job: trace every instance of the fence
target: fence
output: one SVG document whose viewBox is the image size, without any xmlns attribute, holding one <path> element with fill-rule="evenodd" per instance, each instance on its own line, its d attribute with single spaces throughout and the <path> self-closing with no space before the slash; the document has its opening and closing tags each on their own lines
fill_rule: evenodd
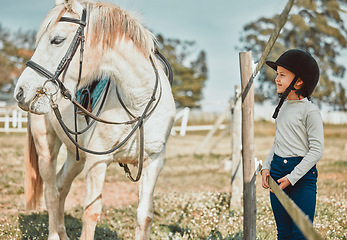
<svg viewBox="0 0 347 240">
<path fill-rule="evenodd" d="M 174 135 L 178 132 L 180 133 L 180 136 L 185 136 L 186 132 L 189 131 L 208 131 L 213 129 L 214 125 L 210 124 L 200 125 L 188 125 L 188 121 L 191 122 L 213 122 L 218 118 L 220 114 L 216 113 L 206 112 L 199 112 L 195 111 L 193 112 L 187 107 L 186 107 L 180 111 L 176 114 L 175 121 L 180 124 L 175 126 L 174 126 L 171 133 Z M 217 127 L 219 130 L 223 130 L 227 128 L 227 124 L 221 124 Z"/>
<path fill-rule="evenodd" d="M 208 131 L 214 128 L 212 124 L 218 117 L 220 113 L 210 112 L 196 111 L 192 112 L 189 108 L 184 108 L 177 113 L 175 120 L 180 121 L 180 124 L 173 127 L 173 132 L 171 133 L 175 135 L 178 131 L 181 136 L 185 136 L 186 132 L 191 131 Z M 0 132 L 4 132 L 8 133 L 13 132 L 26 132 L 26 124 L 22 124 L 27 122 L 27 113 L 23 111 L 16 107 L 0 107 Z M 335 124 L 347 124 L 347 112 L 335 111 L 331 112 L 325 111 L 321 112 L 324 123 Z M 272 106 L 256 104 L 254 114 L 254 120 L 261 120 L 272 121 L 272 113 L 275 107 Z M 199 125 L 188 125 L 189 122 L 198 122 L 200 121 L 207 122 L 211 122 L 211 124 Z M 219 130 L 223 130 L 227 128 L 227 124 L 221 124 L 218 128 Z M 225 121 L 230 123 L 230 118 Z"/>
<path fill-rule="evenodd" d="M 15 132 L 26 132 L 26 124 L 22 124 L 28 122 L 27 117 L 27 113 L 23 111 L 16 107 L 7 107 L 5 108 L 0 108 L 0 132 L 10 133 Z"/>
<path fill-rule="evenodd" d="M 347 124 L 347 112 L 345 111 L 328 111 L 327 109 L 323 108 L 320 112 L 324 123 L 329 124 Z M 276 106 L 269 104 L 263 104 L 255 103 L 255 108 L 254 119 L 257 120 L 273 121 L 272 116 L 273 113 Z"/>
<path fill-rule="evenodd" d="M 321 112 L 323 120 L 324 123 L 335 124 L 347 124 L 347 112 L 337 111 L 332 111 L 330 112 L 324 111 Z"/>
</svg>

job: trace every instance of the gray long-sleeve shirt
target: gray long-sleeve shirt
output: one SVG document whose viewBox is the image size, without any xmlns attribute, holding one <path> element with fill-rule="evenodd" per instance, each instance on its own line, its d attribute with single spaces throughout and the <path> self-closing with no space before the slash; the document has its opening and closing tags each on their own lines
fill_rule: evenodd
<svg viewBox="0 0 347 240">
<path fill-rule="evenodd" d="M 279 156 L 284 157 L 295 157 L 300 156 L 304 158 L 301 161 L 294 169 L 291 173 L 286 176 L 292 185 L 293 185 L 311 169 L 321 158 L 323 154 L 324 144 L 324 138 L 322 118 L 318 109 L 315 105 L 306 98 L 299 100 L 287 100 L 283 105 L 276 120 L 276 134 L 273 146 L 265 161 L 262 169 L 270 169 L 274 153 Z"/>
</svg>

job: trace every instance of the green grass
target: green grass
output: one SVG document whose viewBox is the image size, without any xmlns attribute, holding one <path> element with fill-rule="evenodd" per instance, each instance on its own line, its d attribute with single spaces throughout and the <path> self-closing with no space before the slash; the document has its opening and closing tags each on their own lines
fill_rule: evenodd
<svg viewBox="0 0 347 240">
<path fill-rule="evenodd" d="M 155 208 L 151 239 L 242 239 L 242 210 L 229 210 L 229 201 L 230 195 L 227 193 L 222 193 L 201 192 L 199 193 L 170 193 L 162 195 L 156 195 L 155 200 Z M 41 213 L 21 214 L 11 214 L 1 218 L 0 222 L 2 230 L 0 234 L 1 239 L 47 239 L 48 233 L 48 217 L 46 212 Z M 134 239 L 134 233 L 136 206 L 129 206 L 121 209 L 105 207 L 100 221 L 97 225 L 95 239 Z M 318 201 L 315 224 L 315 226 L 325 239 L 346 239 L 346 212 L 342 201 L 336 201 L 335 196 Z M 275 226 L 271 209 L 265 196 L 258 196 L 257 211 L 257 239 L 275 239 Z M 66 214 L 65 219 L 67 228 L 67 232 L 71 240 L 78 239 L 81 229 L 81 208 L 79 207 Z"/>
</svg>

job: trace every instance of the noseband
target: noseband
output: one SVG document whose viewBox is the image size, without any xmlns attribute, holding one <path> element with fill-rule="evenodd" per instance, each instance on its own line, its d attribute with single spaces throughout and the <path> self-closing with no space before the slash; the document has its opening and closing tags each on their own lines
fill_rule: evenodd
<svg viewBox="0 0 347 240">
<path fill-rule="evenodd" d="M 97 115 L 92 114 L 73 98 L 69 90 L 64 85 L 64 78 L 68 68 L 79 46 L 80 46 L 80 59 L 79 74 L 77 84 L 77 88 L 81 80 L 83 57 L 85 38 L 84 33 L 84 29 L 86 25 L 86 10 L 83 9 L 81 20 L 67 17 L 61 17 L 60 22 L 69 22 L 79 24 L 79 26 L 71 43 L 66 53 L 60 62 L 54 74 L 37 63 L 31 60 L 26 63 L 27 66 L 48 79 L 44 84 L 37 94 L 44 94 L 49 98 L 51 106 L 59 123 L 67 136 L 76 147 L 76 157 L 78 161 L 78 149 L 92 154 L 101 155 L 112 153 L 124 145 L 136 131 L 138 128 L 140 133 L 140 152 L 139 157 L 137 178 L 133 178 L 127 164 L 119 163 L 121 167 L 123 167 L 128 178 L 134 182 L 139 180 L 141 176 L 144 156 L 144 133 L 143 129 L 144 121 L 154 110 L 158 104 L 161 97 L 162 91 L 161 86 L 158 99 L 156 99 L 156 94 L 160 84 L 158 72 L 151 55 L 149 57 L 156 76 L 156 81 L 152 95 L 143 112 L 140 116 L 137 117 L 126 107 L 119 94 L 118 88 L 116 88 L 118 97 L 121 104 L 126 111 L 133 119 L 123 122 L 113 122 L 102 119 L 97 116 L 100 112 L 99 110 Z M 128 136 L 117 145 L 111 149 L 102 152 L 98 152 L 82 147 L 77 141 L 77 135 L 84 133 L 95 121 L 96 121 L 108 124 L 136 124 L 128 135 Z M 57 104 L 53 102 L 53 97 L 57 92 L 59 89 L 63 96 L 74 104 L 75 108 L 75 131 L 70 130 L 66 125 L 63 120 Z M 83 130 L 79 132 L 77 131 L 76 108 L 94 120 L 92 123 Z M 48 82 L 52 82 L 58 89 L 57 91 L 52 93 L 48 92 L 45 86 Z M 107 92 L 106 90 L 102 103 L 105 101 Z M 161 62 L 163 57 L 155 53 L 159 57 Z M 168 67 L 171 69 L 170 63 L 164 67 Z M 58 79 L 62 74 L 62 80 Z M 172 69 L 171 71 L 171 75 L 170 79 L 172 79 Z M 156 101 L 157 101 L 153 106 L 151 105 Z M 74 139 L 72 135 L 76 135 Z M 103 104 L 101 104 L 100 110 Z"/>
</svg>

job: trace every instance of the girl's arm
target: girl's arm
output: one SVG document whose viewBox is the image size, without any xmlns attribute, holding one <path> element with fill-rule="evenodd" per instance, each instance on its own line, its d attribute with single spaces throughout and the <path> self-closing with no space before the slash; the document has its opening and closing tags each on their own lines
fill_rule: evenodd
<svg viewBox="0 0 347 240">
<path fill-rule="evenodd" d="M 266 159 L 265 160 L 261 170 L 262 180 L 262 187 L 266 189 L 270 188 L 267 182 L 267 178 L 268 178 L 270 174 L 271 162 L 273 158 L 275 147 L 275 140 L 273 144 L 273 145 Z"/>
</svg>

